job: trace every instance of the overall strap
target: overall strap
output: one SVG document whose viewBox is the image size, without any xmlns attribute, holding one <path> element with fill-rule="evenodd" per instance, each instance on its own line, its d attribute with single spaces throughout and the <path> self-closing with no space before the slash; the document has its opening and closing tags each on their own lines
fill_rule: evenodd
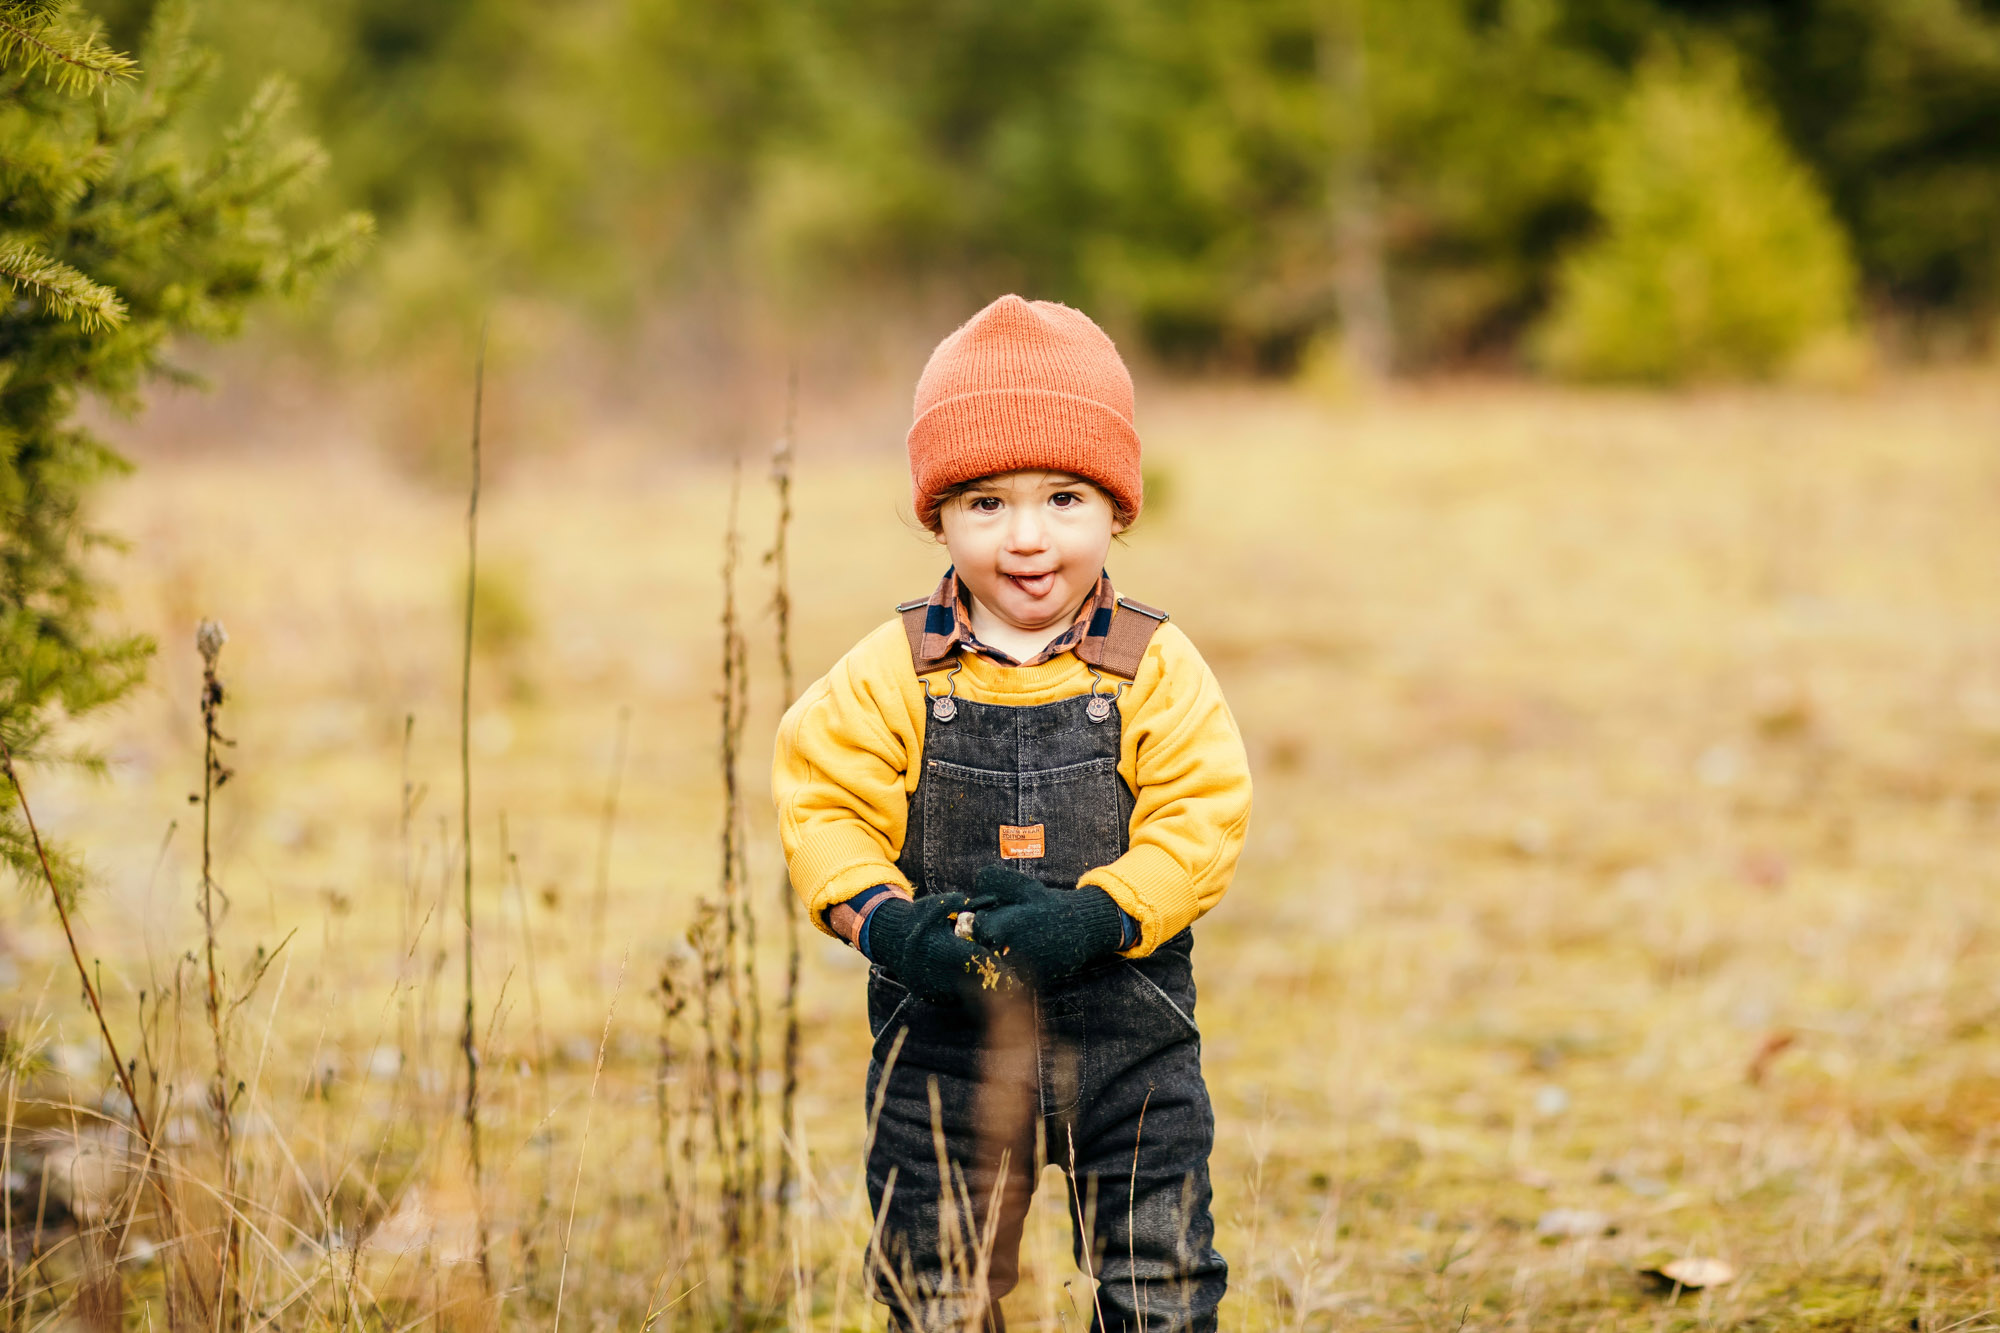
<svg viewBox="0 0 2000 1333">
<path fill-rule="evenodd" d="M 1117 609 L 1108 632 L 1100 639 L 1087 638 L 1076 648 L 1076 656 L 1086 664 L 1127 680 L 1135 679 L 1151 639 L 1159 626 L 1169 619 L 1167 612 L 1119 595 L 1116 599 Z"/>
<path fill-rule="evenodd" d="M 944 669 L 956 660 L 956 652 L 939 659 L 927 659 L 921 653 L 928 615 L 929 598 L 925 597 L 898 604 L 896 609 L 901 617 L 909 644 L 915 673 L 919 676 Z"/>
</svg>

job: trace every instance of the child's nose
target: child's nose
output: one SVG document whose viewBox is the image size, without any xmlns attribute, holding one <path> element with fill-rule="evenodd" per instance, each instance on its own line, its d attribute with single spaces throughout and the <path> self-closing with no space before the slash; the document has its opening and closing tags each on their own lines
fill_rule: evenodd
<svg viewBox="0 0 2000 1333">
<path fill-rule="evenodd" d="M 1016 551 L 1036 551 L 1045 548 L 1047 532 L 1039 512 L 1034 507 L 1020 507 L 1013 510 L 1007 530 L 1009 548 Z"/>
</svg>

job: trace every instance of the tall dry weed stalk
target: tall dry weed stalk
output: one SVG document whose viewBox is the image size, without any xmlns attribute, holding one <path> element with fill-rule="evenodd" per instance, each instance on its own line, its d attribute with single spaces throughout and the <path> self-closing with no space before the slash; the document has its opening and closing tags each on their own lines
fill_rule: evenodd
<svg viewBox="0 0 2000 1333">
<path fill-rule="evenodd" d="M 4 736 L 0 734 L 0 764 L 15 795 L 74 966 L 83 993 L 125 1099 L 125 1108 L 142 1146 L 138 1172 L 158 1202 L 160 1230 L 175 1241 L 181 1236 L 180 1214 L 172 1188 L 167 1181 L 163 1156 L 152 1118 L 138 1096 L 135 1080 L 136 1066 L 121 1056 L 104 1010 L 99 988 L 81 956 L 67 902 L 54 874 L 23 785 L 16 770 L 13 753 Z M 186 1271 L 186 1257 L 182 1256 L 168 1262 L 165 1295 L 169 1326 L 178 1327 L 182 1318 L 207 1323 L 200 1293 L 190 1289 L 195 1308 L 183 1312 L 179 1270 Z M 20 1295 L 13 1257 L 15 1241 L 10 1207 L 1 1241 L 9 1252 L 7 1321 L 12 1322 Z M 11 1155 L 18 1073 L 9 1061 L 8 1151 Z M 43 1174 L 42 1203 L 46 1203 L 47 1175 Z M 35 1249 L 39 1249 L 40 1217 L 38 1211 Z"/>
<path fill-rule="evenodd" d="M 738 764 L 748 697 L 747 650 L 737 610 L 736 581 L 740 555 L 740 467 L 732 479 L 722 568 L 720 765 L 724 792 L 719 899 L 702 938 L 709 947 L 703 977 L 711 992 L 718 983 L 727 1006 L 726 1082 L 712 1089 L 721 1104 L 716 1113 L 722 1132 L 719 1148 L 724 1155 L 725 1230 L 732 1328 L 742 1326 L 749 1252 L 757 1233 L 763 1164 L 758 1077 L 761 1067 L 761 1006 L 756 974 L 754 906 L 745 893 L 744 815 Z M 710 1068 L 718 1072 L 724 1061 L 710 1060 Z M 713 1006 L 712 996 L 704 996 L 705 1013 Z M 708 1033 L 712 1050 L 715 1036 L 712 1022 Z"/>
<path fill-rule="evenodd" d="M 230 1073 L 227 1006 L 223 979 L 217 963 L 218 897 L 224 914 L 230 906 L 214 877 L 212 836 L 214 796 L 233 774 L 222 762 L 218 751 L 232 744 L 219 731 L 219 716 L 225 692 L 217 670 L 220 651 L 229 637 L 220 622 L 204 619 L 197 625 L 196 646 L 204 664 L 200 705 L 204 731 L 202 806 L 200 914 L 202 918 L 205 972 L 204 1007 L 214 1048 L 209 1097 L 217 1138 L 223 1212 L 215 1307 L 221 1329 L 241 1327 L 241 1231 L 236 1201 L 239 1196 L 239 1161 L 233 1118 L 237 1090 Z"/>
<path fill-rule="evenodd" d="M 800 914 L 794 899 L 788 871 L 781 865 L 778 880 L 778 908 L 785 925 L 786 969 L 781 1005 L 784 1027 L 781 1094 L 779 1118 L 780 1149 L 776 1192 L 777 1232 L 781 1245 L 788 1241 L 791 1200 L 796 1182 L 794 1156 L 797 1150 L 796 1112 L 801 1035 L 798 1006 L 801 964 Z M 785 430 L 773 450 L 771 476 L 777 505 L 772 545 L 764 557 L 772 572 L 773 590 L 771 606 L 775 627 L 775 645 L 780 684 L 780 709 L 789 708 L 796 692 L 790 635 L 791 605 L 787 543 L 792 516 L 791 486 L 796 439 L 797 370 L 795 365 L 788 376 Z"/>
<path fill-rule="evenodd" d="M 460 689 L 460 724 L 461 830 L 464 1006 L 461 1042 L 466 1081 L 463 1111 L 476 1219 L 478 1264 L 484 1289 L 491 1293 L 489 1241 L 483 1195 L 484 1176 L 479 1114 L 479 1062 L 475 1021 L 473 884 L 474 880 L 471 808 L 470 701 L 476 601 L 478 513 L 481 483 L 481 437 L 487 328 L 482 324 L 476 367 L 470 448 L 471 468 L 467 514 L 467 550 Z"/>
<path fill-rule="evenodd" d="M 0 735 L 0 760 L 20 808 L 76 970 L 82 989 L 110 1058 L 121 1089 L 125 1094 L 135 1126 L 150 1146 L 153 1141 L 152 1128 L 136 1094 L 132 1069 L 119 1053 L 105 1015 L 98 990 L 80 954 L 65 898 L 53 873 L 23 786 L 16 771 L 12 752 L 4 737 Z"/>
<path fill-rule="evenodd" d="M 749 682 L 747 643 L 736 609 L 735 573 L 740 556 L 739 508 L 733 498 L 730 512 L 729 549 L 725 579 L 725 642 L 733 642 L 733 673 L 725 674 L 725 691 L 733 696 L 733 710 L 725 715 L 723 756 L 726 796 L 725 821 L 733 831 L 733 866 L 728 875 L 728 896 L 733 900 L 742 935 L 739 953 L 748 1033 L 738 1076 L 739 1086 L 747 1087 L 747 1102 L 738 1121 L 739 1140 L 748 1158 L 743 1178 L 747 1188 L 745 1203 L 750 1244 L 761 1245 L 764 1229 L 764 1185 L 767 1175 L 765 1120 L 762 1087 L 764 1066 L 762 989 L 758 969 L 758 914 L 749 890 L 748 851 L 748 813 L 742 794 L 739 763 L 748 708 Z M 740 493 L 740 483 L 732 486 L 733 497 Z"/>
</svg>

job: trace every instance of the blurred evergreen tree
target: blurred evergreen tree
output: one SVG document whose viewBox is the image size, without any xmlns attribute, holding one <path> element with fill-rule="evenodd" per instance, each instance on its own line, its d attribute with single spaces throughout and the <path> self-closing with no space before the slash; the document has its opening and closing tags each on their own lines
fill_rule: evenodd
<svg viewBox="0 0 2000 1333">
<path fill-rule="evenodd" d="M 1562 262 L 1556 305 L 1539 339 L 1546 358 L 1557 370 L 1588 378 L 1662 381 L 1768 375 L 1778 372 L 1815 341 L 1842 334 L 1853 312 L 1854 276 L 1846 238 L 1812 175 L 1794 156 L 1775 125 L 1744 93 L 1733 58 L 1711 50 L 1688 60 L 1664 50 L 1647 61 L 1621 113 L 1606 128 L 1595 196 L 1604 230 Z"/>
<path fill-rule="evenodd" d="M 188 43 L 188 10 L 175 3 L 153 15 L 140 65 L 114 50 L 62 0 L 0 0 L 0 219 L 0 267 L 13 289 L 0 314 L 0 731 L 17 757 L 92 761 L 51 747 L 51 731 L 61 716 L 78 717 L 117 699 L 138 680 L 152 646 L 143 638 L 104 631 L 93 620 L 98 589 L 87 563 L 90 552 L 112 540 L 89 525 L 84 506 L 91 484 L 127 466 L 109 446 L 75 420 L 84 394 L 129 411 L 151 377 L 190 378 L 168 361 L 175 335 L 225 336 L 237 331 L 246 307 L 262 297 L 295 293 L 355 250 L 369 229 L 362 214 L 307 233 L 287 223 L 285 207 L 309 187 L 323 163 L 316 145 L 282 130 L 285 88 L 267 83 L 218 141 L 199 151 L 183 132 L 186 113 L 210 66 Z M 0 858 L 25 873 L 36 873 L 8 791 L 0 791 Z"/>
</svg>

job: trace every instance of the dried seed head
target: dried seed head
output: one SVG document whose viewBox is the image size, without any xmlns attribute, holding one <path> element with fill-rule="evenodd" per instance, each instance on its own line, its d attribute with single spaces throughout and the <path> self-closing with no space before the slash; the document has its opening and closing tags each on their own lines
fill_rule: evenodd
<svg viewBox="0 0 2000 1333">
<path fill-rule="evenodd" d="M 220 621 L 204 619 L 198 623 L 195 639 L 196 646 L 208 668 L 213 670 L 220 651 L 229 637 Z"/>
</svg>

